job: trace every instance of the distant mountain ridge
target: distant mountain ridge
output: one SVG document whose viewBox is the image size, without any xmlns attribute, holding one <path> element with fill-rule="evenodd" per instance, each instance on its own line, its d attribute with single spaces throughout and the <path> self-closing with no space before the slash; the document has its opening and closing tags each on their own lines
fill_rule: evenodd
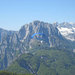
<svg viewBox="0 0 75 75">
<path fill-rule="evenodd" d="M 74 43 L 64 38 L 61 34 L 57 28 L 58 27 L 53 24 L 45 23 L 41 21 L 32 21 L 34 22 L 25 25 L 21 27 L 22 28 L 18 31 L 9 31 L 1 29 L 0 30 L 0 66 L 1 64 L 0 69 L 2 69 L 7 68 L 12 62 L 13 61 L 22 54 L 25 53 L 31 52 L 38 49 L 45 49 L 54 48 L 65 49 L 67 48 L 72 50 L 74 47 Z M 35 33 L 39 33 L 39 32 L 44 34 L 46 36 L 38 35 L 37 35 L 33 38 L 30 37 Z"/>
</svg>

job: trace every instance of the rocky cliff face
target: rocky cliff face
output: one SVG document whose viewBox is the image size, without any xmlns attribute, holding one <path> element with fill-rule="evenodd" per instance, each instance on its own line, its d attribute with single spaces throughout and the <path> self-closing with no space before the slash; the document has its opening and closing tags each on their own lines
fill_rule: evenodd
<svg viewBox="0 0 75 75">
<path fill-rule="evenodd" d="M 20 29 L 19 34 L 19 38 L 21 42 L 25 42 L 29 44 L 32 40 L 36 40 L 39 39 L 40 40 L 41 38 L 41 41 L 45 42 L 51 47 L 55 47 L 60 45 L 60 40 L 64 39 L 63 38 L 57 28 L 51 24 L 46 23 L 38 21 L 34 21 L 34 22 L 24 26 Z M 39 36 L 41 35 L 37 35 L 33 38 L 30 37 L 35 33 L 41 33 L 45 35 L 43 36 L 44 35 Z"/>
<path fill-rule="evenodd" d="M 9 31 L 1 29 L 0 30 L 0 69 L 3 69 L 10 65 L 12 62 L 13 61 L 22 54 L 25 53 L 29 52 L 30 49 L 35 49 L 35 48 L 39 49 L 37 48 L 43 49 L 52 47 L 61 48 L 66 48 L 68 43 L 70 44 L 70 42 L 63 37 L 58 30 L 56 26 L 51 24 L 38 21 L 34 21 L 34 22 L 27 24 L 21 27 L 22 28 L 18 31 Z M 31 36 L 36 33 L 42 33 L 43 35 L 38 34 L 36 35 L 32 38 Z"/>
</svg>

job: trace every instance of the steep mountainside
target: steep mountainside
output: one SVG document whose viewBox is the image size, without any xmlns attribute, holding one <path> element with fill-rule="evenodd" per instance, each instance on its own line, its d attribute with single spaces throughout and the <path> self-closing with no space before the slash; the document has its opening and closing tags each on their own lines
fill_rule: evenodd
<svg viewBox="0 0 75 75">
<path fill-rule="evenodd" d="M 22 47 L 18 37 L 18 32 L 11 31 L 7 31 L 2 29 L 0 31 L 0 69 L 6 68 L 9 64 L 10 66 L 10 64 L 12 61 L 12 59 L 13 61 L 15 57 L 19 55 L 18 54 L 22 53 L 20 52 L 22 49 Z M 20 49 L 21 49 L 21 50 L 20 51 Z"/>
</svg>

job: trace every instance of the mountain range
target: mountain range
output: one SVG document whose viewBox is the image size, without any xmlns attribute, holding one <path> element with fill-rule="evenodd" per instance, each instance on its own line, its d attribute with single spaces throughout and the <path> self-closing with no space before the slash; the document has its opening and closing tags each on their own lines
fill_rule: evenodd
<svg viewBox="0 0 75 75">
<path fill-rule="evenodd" d="M 72 72 L 74 73 L 72 75 L 74 74 L 75 62 L 74 63 L 75 57 L 74 53 L 75 47 L 75 28 L 75 24 L 68 23 L 64 23 L 66 22 L 60 24 L 58 23 L 54 23 L 52 24 L 41 21 L 34 21 L 31 23 L 23 25 L 19 31 L 9 31 L 2 29 L 0 29 L 0 70 L 2 70 L 7 69 L 5 70 L 12 72 L 10 71 L 16 72 L 27 73 L 31 73 L 37 75 L 67 75 L 65 74 L 71 75 L 71 71 Z M 32 38 L 32 34 L 33 36 L 35 33 L 36 35 Z M 44 35 L 42 35 L 38 34 L 36 33 L 40 33 Z M 44 71 L 45 70 L 47 71 Z"/>
</svg>

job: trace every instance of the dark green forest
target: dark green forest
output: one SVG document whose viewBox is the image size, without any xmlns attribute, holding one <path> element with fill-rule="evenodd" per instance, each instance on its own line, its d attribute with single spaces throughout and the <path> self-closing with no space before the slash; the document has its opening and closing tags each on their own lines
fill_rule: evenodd
<svg viewBox="0 0 75 75">
<path fill-rule="evenodd" d="M 4 71 L 0 71 L 0 75 L 33 75 L 31 74 L 18 74 L 11 72 Z"/>
</svg>

